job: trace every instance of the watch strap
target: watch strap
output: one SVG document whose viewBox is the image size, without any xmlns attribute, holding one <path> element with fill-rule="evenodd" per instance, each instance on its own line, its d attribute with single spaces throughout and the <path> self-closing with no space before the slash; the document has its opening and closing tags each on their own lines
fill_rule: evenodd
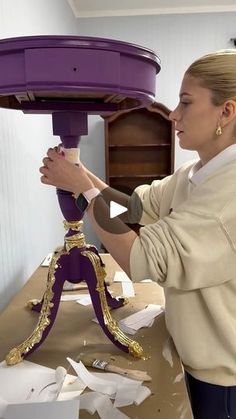
<svg viewBox="0 0 236 419">
<path fill-rule="evenodd" d="M 100 195 L 101 192 L 100 191 L 98 188 L 92 188 L 84 192 L 82 192 L 85 197 L 88 201 L 90 203 L 96 196 Z"/>
</svg>

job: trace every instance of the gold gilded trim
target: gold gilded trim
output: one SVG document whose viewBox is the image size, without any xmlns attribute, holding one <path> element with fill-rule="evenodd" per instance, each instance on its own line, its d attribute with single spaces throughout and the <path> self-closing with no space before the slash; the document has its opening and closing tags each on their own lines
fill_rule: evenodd
<svg viewBox="0 0 236 419">
<path fill-rule="evenodd" d="M 48 277 L 46 289 L 45 294 L 44 292 L 43 302 L 38 322 L 32 334 L 22 343 L 10 351 L 5 358 L 7 365 L 14 365 L 22 361 L 24 357 L 35 345 L 41 341 L 44 330 L 48 327 L 50 323 L 50 319 L 51 309 L 53 305 L 52 301 L 54 296 L 53 287 L 55 280 L 55 272 L 58 267 L 57 262 L 61 255 L 67 254 L 66 250 L 62 247 L 54 253 L 49 267 Z"/>
<path fill-rule="evenodd" d="M 114 339 L 118 341 L 129 349 L 129 353 L 135 357 L 139 358 L 143 357 L 143 348 L 139 344 L 139 343 L 127 337 L 120 329 L 116 320 L 112 319 L 109 308 L 107 303 L 104 284 L 104 280 L 106 275 L 106 273 L 104 269 L 101 265 L 100 259 L 98 255 L 91 251 L 84 251 L 80 253 L 87 257 L 91 262 L 93 266 L 96 273 L 97 279 L 97 286 L 96 290 L 99 294 L 100 301 L 103 315 L 104 322 L 108 329 L 111 334 L 113 335 Z"/>
<path fill-rule="evenodd" d="M 38 299 L 32 299 L 28 301 L 25 306 L 26 306 L 27 309 L 32 310 L 33 307 L 37 305 L 42 301 Z"/>
<path fill-rule="evenodd" d="M 82 226 L 83 226 L 83 222 L 82 220 L 76 221 L 70 221 L 64 220 L 63 223 L 65 230 L 67 230 L 71 229 L 76 231 L 80 231 Z"/>
<path fill-rule="evenodd" d="M 85 241 L 85 237 L 83 233 L 81 232 L 77 234 L 75 234 L 72 236 L 65 237 L 65 247 L 68 252 L 73 248 L 75 247 L 80 248 L 85 247 L 86 245 Z"/>
</svg>

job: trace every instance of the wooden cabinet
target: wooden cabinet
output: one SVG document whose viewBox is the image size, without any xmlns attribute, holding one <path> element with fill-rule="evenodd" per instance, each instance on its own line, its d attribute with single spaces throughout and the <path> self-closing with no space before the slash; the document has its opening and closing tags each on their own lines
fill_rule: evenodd
<svg viewBox="0 0 236 419">
<path fill-rule="evenodd" d="M 112 187 L 130 195 L 138 185 L 150 183 L 155 179 L 160 179 L 172 173 L 174 169 L 174 123 L 169 120 L 169 116 L 170 110 L 160 103 L 155 103 L 149 107 L 128 111 L 121 111 L 104 118 L 105 122 L 105 142 L 106 164 L 106 182 Z"/>
</svg>

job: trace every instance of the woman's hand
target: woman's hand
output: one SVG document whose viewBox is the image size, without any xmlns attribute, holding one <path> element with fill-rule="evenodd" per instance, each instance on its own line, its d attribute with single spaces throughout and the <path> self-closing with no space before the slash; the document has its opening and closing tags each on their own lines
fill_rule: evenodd
<svg viewBox="0 0 236 419">
<path fill-rule="evenodd" d="M 43 158 L 43 166 L 39 170 L 42 174 L 41 178 L 41 182 L 45 184 L 55 186 L 61 189 L 72 192 L 77 195 L 82 192 L 84 192 L 94 187 L 93 183 L 89 178 L 83 165 L 76 165 L 66 160 L 64 156 L 59 152 L 55 149 L 50 148 L 47 153 L 47 157 Z"/>
</svg>

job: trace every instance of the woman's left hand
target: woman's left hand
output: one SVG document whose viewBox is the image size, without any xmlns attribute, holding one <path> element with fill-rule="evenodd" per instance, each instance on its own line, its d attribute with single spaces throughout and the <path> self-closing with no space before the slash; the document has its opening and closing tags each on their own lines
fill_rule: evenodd
<svg viewBox="0 0 236 419">
<path fill-rule="evenodd" d="M 85 169 L 82 164 L 78 166 L 66 160 L 64 156 L 59 152 L 55 149 L 50 148 L 47 153 L 47 157 L 43 158 L 43 166 L 39 170 L 42 174 L 41 178 L 41 182 L 45 184 L 55 186 L 58 188 L 78 194 L 86 191 L 94 187 L 92 182 L 86 173 Z"/>
</svg>

